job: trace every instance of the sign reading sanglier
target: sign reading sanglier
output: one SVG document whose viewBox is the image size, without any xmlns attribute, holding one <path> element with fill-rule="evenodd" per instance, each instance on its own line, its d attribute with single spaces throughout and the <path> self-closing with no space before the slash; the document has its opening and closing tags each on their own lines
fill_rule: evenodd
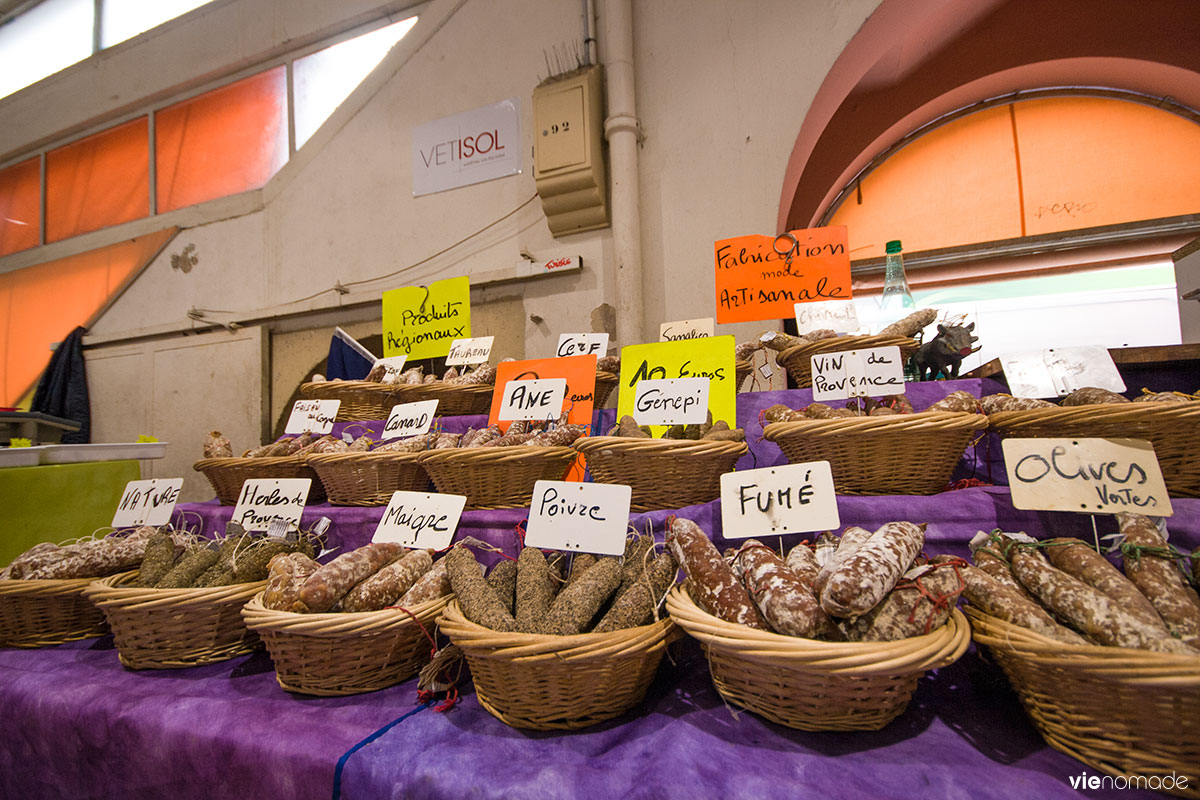
<svg viewBox="0 0 1200 800">
<path fill-rule="evenodd" d="M 500 102 L 429 122 L 414 128 L 412 163 L 414 197 L 521 173 L 520 99 L 512 98 Z"/>
</svg>

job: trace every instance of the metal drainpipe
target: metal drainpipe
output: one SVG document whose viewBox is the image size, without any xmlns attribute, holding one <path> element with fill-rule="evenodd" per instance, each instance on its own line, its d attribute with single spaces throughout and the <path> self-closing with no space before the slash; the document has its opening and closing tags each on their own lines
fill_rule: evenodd
<svg viewBox="0 0 1200 800">
<path fill-rule="evenodd" d="M 640 206 L 638 179 L 638 152 L 641 129 L 636 115 L 633 52 L 632 0 L 603 0 L 601 14 L 607 87 L 608 116 L 605 122 L 605 134 L 609 144 L 611 179 L 611 214 L 616 273 L 616 338 L 623 345 L 644 342 L 644 324 Z"/>
</svg>

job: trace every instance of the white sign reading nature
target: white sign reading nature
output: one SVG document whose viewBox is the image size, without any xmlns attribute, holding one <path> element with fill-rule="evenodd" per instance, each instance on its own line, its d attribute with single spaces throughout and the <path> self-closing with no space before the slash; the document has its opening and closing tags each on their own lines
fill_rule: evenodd
<svg viewBox="0 0 1200 800">
<path fill-rule="evenodd" d="M 512 98 L 504 101 L 433 121 L 416 127 L 413 133 L 413 196 L 420 196 L 520 173 L 522 167 L 519 98 Z"/>
</svg>

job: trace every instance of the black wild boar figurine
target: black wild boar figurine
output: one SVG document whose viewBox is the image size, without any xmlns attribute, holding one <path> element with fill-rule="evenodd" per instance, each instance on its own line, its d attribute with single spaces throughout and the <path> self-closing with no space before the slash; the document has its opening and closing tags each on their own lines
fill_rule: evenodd
<svg viewBox="0 0 1200 800">
<path fill-rule="evenodd" d="M 953 325 L 947 326 L 939 324 L 937 335 L 931 340 L 922 345 L 913 357 L 913 364 L 922 381 L 935 379 L 940 372 L 952 379 L 957 379 L 961 362 L 965 356 L 970 354 L 978 338 L 970 333 L 974 328 L 974 321 L 966 326 Z"/>
</svg>

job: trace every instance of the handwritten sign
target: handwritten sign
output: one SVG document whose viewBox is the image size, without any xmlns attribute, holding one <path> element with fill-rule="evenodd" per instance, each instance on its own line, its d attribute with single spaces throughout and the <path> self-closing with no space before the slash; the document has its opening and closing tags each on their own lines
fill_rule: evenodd
<svg viewBox="0 0 1200 800">
<path fill-rule="evenodd" d="M 708 406 L 709 378 L 683 378 L 679 379 L 646 379 L 636 383 L 633 418 L 640 425 L 677 425 L 702 424 L 707 420 Z"/>
<path fill-rule="evenodd" d="M 605 355 L 607 351 L 609 339 L 609 333 L 570 333 L 560 335 L 556 353 L 558 357 L 593 354 L 599 358 Z"/>
<path fill-rule="evenodd" d="M 385 373 L 381 380 L 382 383 L 393 383 L 399 375 L 403 372 L 407 359 L 407 355 L 400 355 L 377 359 L 374 366 L 384 368 Z"/>
<path fill-rule="evenodd" d="M 794 304 L 794 313 L 797 324 L 797 333 L 801 335 L 819 330 L 832 330 L 839 333 L 851 333 L 857 331 L 860 327 L 854 300 L 829 300 Z"/>
<path fill-rule="evenodd" d="M 556 420 L 560 415 L 567 391 L 567 380 L 560 378 L 549 379 L 515 380 L 505 384 L 498 413 L 499 421 L 527 420 Z"/>
<path fill-rule="evenodd" d="M 624 551 L 631 499 L 631 488 L 627 485 L 540 480 L 534 486 L 525 538 L 526 545 L 541 548 L 620 556 Z"/>
<path fill-rule="evenodd" d="M 559 274 L 582 270 L 582 256 L 558 256 L 544 261 L 529 260 L 521 262 L 529 275 Z"/>
<path fill-rule="evenodd" d="M 519 380 L 524 381 L 540 379 L 559 378 L 566 380 L 567 391 L 558 408 L 554 410 L 553 418 L 557 419 L 564 411 L 568 411 L 568 422 L 574 424 L 591 424 L 595 390 L 596 358 L 593 354 L 569 357 L 502 362 L 497 367 L 496 389 L 494 393 L 488 424 L 498 424 L 507 430 L 507 420 L 516 419 L 503 417 L 500 413 L 507 391 L 508 383 Z M 535 419 L 546 419 L 545 414 Z"/>
<path fill-rule="evenodd" d="M 725 473 L 721 477 L 721 511 L 724 537 L 731 539 L 835 529 L 841 525 L 831 469 L 828 460 L 770 467 Z"/>
<path fill-rule="evenodd" d="M 852 295 L 846 226 L 827 227 L 793 231 L 776 237 L 752 235 L 717 241 L 714 246 L 715 258 L 716 319 L 718 323 L 742 322 L 785 318 L 793 314 L 794 304 L 815 301 L 850 299 Z"/>
<path fill-rule="evenodd" d="M 677 341 L 713 337 L 715 329 L 713 317 L 698 319 L 684 320 L 661 323 L 659 341 Z"/>
<path fill-rule="evenodd" d="M 447 356 L 452 340 L 471 337 L 470 316 L 470 293 L 469 278 L 464 276 L 435 282 L 426 287 L 421 286 L 405 287 L 384 292 L 382 297 L 384 356 L 405 354 L 412 360 Z"/>
<path fill-rule="evenodd" d="M 709 378 L 708 410 L 712 411 L 714 421 L 724 420 L 731 428 L 736 427 L 736 388 L 733 335 L 700 339 L 632 345 L 622 348 L 621 355 L 620 393 L 618 397 L 618 419 L 625 415 L 633 416 L 637 384 L 645 379 Z M 655 436 L 661 436 L 662 428 L 654 430 Z"/>
<path fill-rule="evenodd" d="M 1012 438 L 1002 440 L 1002 448 L 1009 480 L 1013 506 L 1019 509 L 1071 511 L 1091 513 L 1114 513 L 1125 511 L 1161 516 L 1172 516 L 1173 510 L 1151 442 L 1132 439 L 1073 438 Z"/>
<path fill-rule="evenodd" d="M 247 531 L 267 530 L 272 519 L 281 518 L 292 524 L 299 525 L 311 485 L 312 478 L 290 478 L 286 479 L 249 479 L 244 482 L 232 515 L 232 521 L 237 522 Z"/>
<path fill-rule="evenodd" d="M 431 426 L 439 401 L 435 399 L 394 405 L 385 424 L 382 434 L 382 440 L 416 436 L 427 433 Z"/>
<path fill-rule="evenodd" d="M 1056 347 L 1037 351 L 1023 351 L 1002 355 L 1000 361 L 1013 396 L 1039 398 L 1064 396 L 1080 388 L 1097 387 L 1119 393 L 1125 391 L 1126 387 L 1108 350 L 1101 346 Z"/>
<path fill-rule="evenodd" d="M 487 336 L 462 339 L 457 339 L 452 342 L 446 360 L 446 366 L 452 366 L 478 364 L 488 361 L 494 342 L 494 336 Z"/>
<path fill-rule="evenodd" d="M 127 483 L 112 522 L 112 527 L 121 528 L 145 525 L 163 525 L 169 522 L 181 490 L 183 478 L 155 479 L 131 481 Z"/>
<path fill-rule="evenodd" d="M 372 542 L 395 542 L 410 548 L 427 548 L 442 550 L 449 546 L 465 506 L 466 496 L 406 491 L 395 491 L 372 537 Z"/>
<path fill-rule="evenodd" d="M 299 434 L 307 432 L 325 434 L 332 430 L 341 401 L 336 399 L 330 400 L 305 399 L 296 401 L 293 406 L 292 412 L 285 427 L 285 434 Z"/>
<path fill-rule="evenodd" d="M 903 359 L 897 346 L 820 354 L 812 356 L 811 361 L 814 400 L 820 402 L 851 397 L 878 396 L 904 393 Z"/>
</svg>

